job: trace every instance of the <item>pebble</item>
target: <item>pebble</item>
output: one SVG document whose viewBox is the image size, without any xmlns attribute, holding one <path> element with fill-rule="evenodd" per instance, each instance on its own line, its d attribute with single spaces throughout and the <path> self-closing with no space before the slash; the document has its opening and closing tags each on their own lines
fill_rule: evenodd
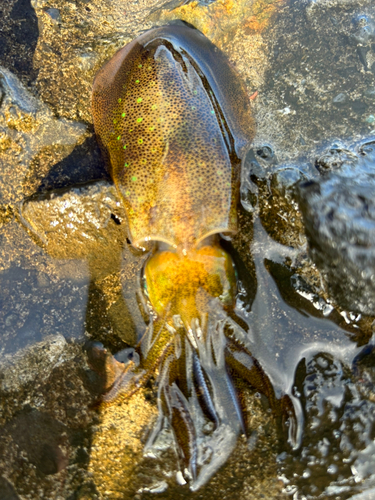
<svg viewBox="0 0 375 500">
<path fill-rule="evenodd" d="M 348 100 L 348 96 L 344 93 L 338 93 L 333 99 L 332 103 L 339 106 L 345 104 Z"/>
<path fill-rule="evenodd" d="M 50 8 L 46 10 L 46 13 L 54 23 L 59 24 L 62 22 L 59 9 L 54 8 Z"/>
<path fill-rule="evenodd" d="M 366 89 L 366 91 L 364 93 L 365 97 L 375 100 L 375 86 L 373 86 Z"/>
</svg>

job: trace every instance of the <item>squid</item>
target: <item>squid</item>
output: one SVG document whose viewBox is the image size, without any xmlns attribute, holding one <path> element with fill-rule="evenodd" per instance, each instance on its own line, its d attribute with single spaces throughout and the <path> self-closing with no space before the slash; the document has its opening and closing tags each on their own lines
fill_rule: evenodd
<svg viewBox="0 0 375 500">
<path fill-rule="evenodd" d="M 134 247 L 149 251 L 142 278 L 144 296 L 152 320 L 136 346 L 127 350 L 125 363 L 117 363 L 112 359 L 112 383 L 102 399 L 107 403 L 121 397 L 129 398 L 152 377 L 156 381 L 159 417 L 145 447 L 150 449 L 166 423 L 172 429 L 180 466 L 193 491 L 204 485 L 227 459 L 234 448 L 239 435 L 247 432 L 246 417 L 235 382 L 238 376 L 267 395 L 275 412 L 293 420 L 293 407 L 287 395 L 277 398 L 267 376 L 246 345 L 246 331 L 236 323 L 234 311 L 237 291 L 236 269 L 231 255 L 222 247 L 222 238 L 229 239 L 238 229 L 238 208 L 242 161 L 251 144 L 255 129 L 246 89 L 226 56 L 199 31 L 187 25 L 172 25 L 150 29 L 118 51 L 100 70 L 93 81 L 92 108 L 95 131 L 110 174 L 126 212 L 129 238 Z"/>
</svg>

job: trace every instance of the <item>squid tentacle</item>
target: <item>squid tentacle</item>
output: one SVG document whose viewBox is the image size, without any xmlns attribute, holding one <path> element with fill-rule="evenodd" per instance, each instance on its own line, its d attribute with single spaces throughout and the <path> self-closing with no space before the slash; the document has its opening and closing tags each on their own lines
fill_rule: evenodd
<svg viewBox="0 0 375 500">
<path fill-rule="evenodd" d="M 188 408 L 188 403 L 184 395 L 175 383 L 171 385 L 165 385 L 164 392 L 170 411 L 170 419 L 171 425 L 180 449 L 184 456 L 185 461 L 188 465 L 188 468 L 193 480 L 195 481 L 197 477 L 197 467 L 198 455 L 197 438 L 194 423 Z"/>
<path fill-rule="evenodd" d="M 240 404 L 236 388 L 235 388 L 231 377 L 229 373 L 228 374 L 228 369 L 226 369 L 226 379 L 228 390 L 236 412 L 240 425 L 242 432 L 246 437 L 247 435 L 247 431 L 246 427 L 242 408 Z"/>
<path fill-rule="evenodd" d="M 202 407 L 202 411 L 207 414 L 211 421 L 215 424 L 216 429 L 219 425 L 220 421 L 216 411 L 215 406 L 212 400 L 209 388 L 206 381 L 203 369 L 197 355 L 195 351 L 193 351 L 193 376 L 198 389 L 197 393 L 198 397 L 198 401 L 200 401 L 200 406 Z M 200 400 L 204 399 L 202 400 L 203 405 Z"/>
</svg>

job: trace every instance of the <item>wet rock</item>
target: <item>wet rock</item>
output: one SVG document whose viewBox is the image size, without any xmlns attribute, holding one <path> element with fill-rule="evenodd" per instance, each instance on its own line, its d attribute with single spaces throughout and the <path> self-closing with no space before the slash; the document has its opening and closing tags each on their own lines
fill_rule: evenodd
<svg viewBox="0 0 375 500">
<path fill-rule="evenodd" d="M 136 331 L 140 335 L 145 326 L 133 292 L 139 281 L 140 271 L 147 254 L 138 251 L 133 255 L 127 244 L 127 226 L 123 207 L 117 196 L 115 186 L 103 180 L 69 189 L 62 189 L 29 198 L 22 203 L 20 209 L 20 219 L 35 242 L 39 245 L 54 259 L 85 259 L 90 275 L 90 282 L 87 290 L 75 288 L 76 292 L 71 294 L 71 298 L 79 294 L 83 308 L 79 312 L 81 317 L 86 312 L 85 324 L 78 327 L 79 332 L 83 328 L 96 339 L 105 340 L 106 344 L 113 342 L 120 349 L 123 341 L 133 345 L 136 341 Z M 47 294 L 50 287 L 42 286 L 41 294 Z"/>
<path fill-rule="evenodd" d="M 247 177 L 251 179 L 254 183 L 265 181 L 269 174 L 269 167 L 275 165 L 277 162 L 277 160 L 272 149 L 270 145 L 264 145 L 257 148 L 250 149 L 246 155 L 244 162 L 243 169 Z"/>
<path fill-rule="evenodd" d="M 360 390 L 362 394 L 374 401 L 375 397 L 374 385 L 375 383 L 375 350 L 373 340 L 372 338 L 370 341 L 355 358 L 353 361 L 352 369 L 354 374 L 360 385 Z M 375 334 L 375 321 L 374 321 L 371 328 Z"/>
<path fill-rule="evenodd" d="M 54 8 L 50 8 L 46 10 L 46 12 L 52 21 L 53 22 L 57 24 L 61 23 L 61 17 L 59 9 Z"/>
<path fill-rule="evenodd" d="M 374 446 L 372 432 L 374 421 L 374 403 L 361 395 L 361 382 L 355 381 L 347 367 L 329 355 L 316 355 L 305 367 L 301 362 L 299 388 L 304 402 L 306 425 L 304 439 L 302 444 L 303 450 L 297 460 L 290 457 L 283 463 L 282 470 L 287 479 L 286 483 L 291 490 L 296 489 L 307 498 L 332 497 L 343 499 L 351 498 L 354 492 L 363 490 L 365 483 L 369 486 L 374 485 Z M 310 481 L 313 476 L 316 481 Z"/>
<path fill-rule="evenodd" d="M 334 97 L 332 101 L 334 105 L 339 106 L 345 105 L 347 103 L 348 99 L 348 98 L 347 94 L 343 93 L 339 93 Z"/>
<path fill-rule="evenodd" d="M 31 84 L 38 74 L 33 65 L 33 56 L 37 43 L 39 34 L 37 17 L 34 10 L 31 5 L 29 0 L 9 0 L 11 1 L 1 2 L 0 9 L 0 65 L 12 68 L 12 71 L 27 84 Z"/>
<path fill-rule="evenodd" d="M 275 154 L 272 147 L 271 146 L 266 144 L 256 148 L 256 155 L 263 160 L 269 165 L 275 164 L 276 163 L 276 159 Z"/>
<path fill-rule="evenodd" d="M 66 339 L 81 338 L 84 332 L 84 323 L 86 311 L 89 279 L 87 266 L 84 262 L 71 260 L 66 262 L 60 261 L 54 268 L 48 267 L 43 269 L 49 273 L 49 282 L 34 267 L 28 270 L 12 265 L 0 273 L 0 327 L 2 334 L 0 348 L 0 355 L 11 356 L 26 347 L 41 342 L 54 334 L 63 335 Z M 27 234 L 29 241 L 36 247 Z M 59 274 L 55 273 L 58 265 Z"/>
<path fill-rule="evenodd" d="M 220 2 L 215 1 L 203 0 L 197 2 L 185 1 L 180 1 L 178 6 L 177 0 L 173 0 L 154 9 L 151 14 L 150 18 L 154 21 L 160 21 L 164 23 L 176 20 L 182 20 L 194 25 L 214 42 L 218 46 L 223 50 L 223 44 L 225 44 L 235 36 L 235 31 L 240 31 L 239 35 L 246 39 L 250 31 L 261 31 L 268 26 L 273 14 L 276 13 L 277 3 L 275 0 L 260 0 L 256 1 L 239 0 L 234 4 L 227 0 Z M 247 19 L 251 16 L 253 22 L 250 30 L 248 29 L 250 23 L 246 22 L 242 29 L 238 30 L 243 20 Z M 256 42 L 252 47 L 257 51 L 258 48 Z M 247 55 L 243 52 L 242 56 L 245 60 Z"/>
<path fill-rule="evenodd" d="M 366 112 L 367 108 L 367 104 L 362 100 L 358 99 L 354 100 L 350 103 L 350 105 L 352 110 L 358 115 L 362 115 Z"/>
<path fill-rule="evenodd" d="M 36 83 L 37 90 L 43 101 L 48 103 L 60 117 L 76 120 L 83 120 L 87 123 L 92 122 L 90 101 L 92 84 L 96 71 L 120 48 L 132 39 L 141 31 L 151 27 L 151 23 L 146 22 L 147 16 L 157 0 L 141 0 L 137 2 L 110 2 L 97 0 L 87 1 L 72 1 L 58 0 L 52 3 L 41 0 L 32 0 L 40 29 L 40 33 L 34 59 L 34 67 L 39 71 Z M 60 14 L 51 19 L 51 13 L 57 9 Z"/>
<path fill-rule="evenodd" d="M 22 387 L 32 382 L 41 382 L 46 380 L 50 375 L 54 367 L 58 362 L 67 346 L 65 338 L 61 335 L 55 335 L 45 339 L 42 342 L 36 343 L 31 347 L 21 350 L 15 354 L 2 356 L 0 360 L 0 380 L 1 378 L 0 390 L 3 394 L 7 393 L 20 391 Z"/>
<path fill-rule="evenodd" d="M 96 66 L 97 62 L 97 55 L 94 53 L 86 52 L 82 52 L 78 59 L 79 68 L 83 71 L 89 71 L 93 69 Z"/>
<path fill-rule="evenodd" d="M 12 220 L 13 220 L 14 214 L 12 207 L 8 205 L 6 205 L 0 207 L 0 227 L 5 224 L 6 224 Z"/>
<path fill-rule="evenodd" d="M 284 167 L 278 169 L 273 173 L 271 181 L 271 189 L 279 194 L 279 196 L 287 197 L 291 198 L 298 183 L 307 180 L 307 176 L 299 169 L 295 167 Z"/>
<path fill-rule="evenodd" d="M 257 147 L 256 149 L 252 148 L 247 152 L 243 162 L 242 170 L 241 189 L 241 202 L 243 206 L 247 211 L 252 212 L 256 207 L 258 203 L 258 184 L 266 181 L 268 177 L 268 167 L 273 165 L 276 161 L 272 148 L 268 145 Z"/>
<path fill-rule="evenodd" d="M 269 58 L 263 85 L 258 87 L 259 95 L 254 102 L 257 114 L 257 140 L 271 142 L 278 151 L 279 160 L 290 163 L 296 157 L 315 154 L 317 143 L 323 143 L 336 137 L 364 136 L 370 130 L 363 114 L 374 113 L 360 102 L 359 96 L 363 95 L 366 89 L 373 85 L 373 75 L 368 71 L 375 60 L 372 44 L 361 47 L 366 50 L 364 62 L 360 59 L 357 42 L 351 37 L 357 28 L 353 24 L 352 20 L 366 10 L 372 13 L 371 0 L 356 1 L 320 0 L 304 2 L 291 2 L 275 24 L 273 37 L 269 44 Z"/>
<path fill-rule="evenodd" d="M 126 223 L 120 224 L 125 221 L 124 212 L 116 193 L 116 188 L 105 181 L 99 181 L 93 184 L 53 192 L 31 198 L 22 203 L 20 213 L 23 223 L 41 242 L 47 249 L 49 253 L 58 258 L 84 258 L 98 250 L 98 245 L 105 245 L 110 246 L 120 237 L 123 243 L 126 239 Z"/>
<path fill-rule="evenodd" d="M 315 165 L 321 173 L 325 173 L 329 171 L 339 169 L 343 166 L 344 162 L 346 166 L 351 165 L 355 166 L 357 164 L 358 158 L 354 153 L 346 148 L 340 144 L 334 144 L 329 148 L 316 160 Z"/>
<path fill-rule="evenodd" d="M 195 0 L 171 0 L 162 5 L 163 9 L 170 9 L 170 10 L 174 9 L 183 5 L 186 5 L 190 3 Z M 209 5 L 215 2 L 217 0 L 198 0 L 198 3 L 202 5 Z"/>
<path fill-rule="evenodd" d="M 33 159 L 41 152 L 54 156 L 55 160 L 67 156 L 73 149 L 76 144 L 84 138 L 86 131 L 86 126 L 81 123 L 73 123 L 63 118 L 57 119 L 49 108 L 31 94 L 9 70 L 0 67 L 0 91 L 3 95 L 0 104 L 0 148 L 2 152 L 0 159 L 0 170 L 2 181 L 0 193 L 0 203 L 12 203 L 22 200 L 26 194 L 30 194 L 28 187 L 25 183 L 25 178 L 29 167 Z"/>
<path fill-rule="evenodd" d="M 298 183 L 308 178 L 307 174 L 303 173 L 301 169 L 293 166 L 276 167 L 277 159 L 271 147 L 267 145 L 256 149 L 256 151 L 250 150 L 245 159 L 243 167 L 243 180 L 241 188 L 241 203 L 249 212 L 258 207 L 263 226 L 271 237 L 278 242 L 289 247 L 297 248 L 304 245 L 305 239 L 301 214 L 295 199 L 295 189 Z"/>
<path fill-rule="evenodd" d="M 372 87 L 367 88 L 364 93 L 365 97 L 370 98 L 368 99 L 374 100 L 375 98 L 375 88 L 374 86 L 370 86 Z"/>
<path fill-rule="evenodd" d="M 11 424 L 6 426 L 0 433 L 10 435 L 20 452 L 26 454 L 29 460 L 36 468 L 38 472 L 45 475 L 56 474 L 65 468 L 68 464 L 68 459 L 62 450 L 62 447 L 66 447 L 68 443 L 67 428 L 57 420 L 35 409 L 27 409 L 15 416 Z"/>
<path fill-rule="evenodd" d="M 115 186 L 107 181 L 98 181 L 76 187 L 57 190 L 29 198 L 20 205 L 20 220 L 35 242 L 40 246 L 53 258 L 70 260 L 85 259 L 89 270 L 90 282 L 87 290 L 73 286 L 74 290 L 70 292 L 70 301 L 77 294 L 80 298 L 79 304 L 83 310 L 77 310 L 76 320 L 86 312 L 85 325 L 78 325 L 78 332 L 83 328 L 97 340 L 105 340 L 106 344 L 113 342 L 120 349 L 123 341 L 132 346 L 136 341 L 136 333 L 141 336 L 145 327 L 134 291 L 138 287 L 142 267 L 148 253 L 130 250 L 127 240 L 127 225 L 124 210 L 118 198 Z M 41 294 L 47 293 L 46 287 L 42 286 Z M 51 300 L 55 300 L 53 292 Z M 82 262 L 79 266 L 85 268 Z"/>
<path fill-rule="evenodd" d="M 299 195 L 299 203 L 303 216 L 310 249 L 311 257 L 325 277 L 330 292 L 339 305 L 345 309 L 371 315 L 375 314 L 375 177 L 374 169 L 375 161 L 375 143 L 363 143 L 359 148 L 356 162 L 352 153 L 340 155 L 338 170 L 329 173 L 320 179 L 300 184 L 298 191 Z"/>
<path fill-rule="evenodd" d="M 356 42 L 361 45 L 366 45 L 370 43 L 374 40 L 375 36 L 375 26 L 374 22 L 371 17 L 363 14 L 357 16 L 353 21 L 354 29 L 353 37 Z"/>
<path fill-rule="evenodd" d="M 5 477 L 1 476 L 0 479 L 0 498 L 2 498 L 2 500 L 20 500 L 20 498 L 12 485 Z"/>
<path fill-rule="evenodd" d="M 359 14 L 353 20 L 353 32 L 351 36 L 352 40 L 357 47 L 357 52 L 365 70 L 374 72 L 375 67 L 374 62 L 374 49 L 373 44 L 375 40 L 375 24 L 372 16 L 364 14 Z"/>
<path fill-rule="evenodd" d="M 0 376 L 2 383 L 0 387 L 0 470 L 3 477 L 11 478 L 14 487 L 0 478 L 0 498 L 8 498 L 5 493 L 9 494 L 9 500 L 18 498 L 18 492 L 24 498 L 40 498 L 42 493 L 47 498 L 56 498 L 56 491 L 64 498 L 69 498 L 89 480 L 86 471 L 88 459 L 86 450 L 90 447 L 90 427 L 95 423 L 96 413 L 87 409 L 94 401 L 98 393 L 91 395 L 85 386 L 85 371 L 87 367 L 81 346 L 73 343 L 68 344 L 62 336 L 52 336 L 46 341 L 27 348 L 13 357 L 6 356 L 1 359 Z M 65 471 L 69 463 L 69 472 Z"/>
</svg>

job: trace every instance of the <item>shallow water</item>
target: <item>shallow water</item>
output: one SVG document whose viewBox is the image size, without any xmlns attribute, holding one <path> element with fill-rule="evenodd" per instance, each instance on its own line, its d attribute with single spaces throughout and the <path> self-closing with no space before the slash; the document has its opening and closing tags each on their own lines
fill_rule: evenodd
<svg viewBox="0 0 375 500">
<path fill-rule="evenodd" d="M 374 277 L 373 202 L 375 164 L 370 142 L 374 137 L 375 12 L 370 2 L 331 1 L 273 2 L 238 3 L 237 10 L 227 1 L 171 9 L 162 2 L 57 2 L 17 0 L 2 7 L 8 49 L 0 61 L 12 74 L 2 73 L 0 92 L 1 243 L 0 258 L 1 391 L 0 498 L 47 498 L 216 498 L 218 493 L 227 498 L 282 498 L 346 498 L 374 488 L 374 355 L 372 350 Z M 131 402 L 100 408 L 96 406 L 104 382 L 88 367 L 84 344 L 89 339 L 101 342 L 114 354 L 133 344 L 146 328 L 140 279 L 145 257 L 128 246 L 124 214 L 104 170 L 92 130 L 88 101 L 93 75 L 115 50 L 145 29 L 174 16 L 194 21 L 232 58 L 251 95 L 259 91 L 252 103 L 258 133 L 243 166 L 239 233 L 228 246 L 238 269 L 240 285 L 236 308 L 238 337 L 243 339 L 272 382 L 276 394 L 291 394 L 299 422 L 295 450 L 288 443 L 288 428 L 281 429 L 265 397 L 239 381 L 249 427 L 248 438 L 241 437 L 233 454 L 209 483 L 193 495 L 179 477 L 170 432 L 167 428 L 152 451 L 145 457 L 142 450 L 157 416 L 155 387 L 147 384 Z M 319 218 L 319 206 L 328 190 L 333 209 L 325 218 Z M 356 204 L 340 193 L 344 186 L 350 191 L 355 183 L 358 194 Z M 46 230 L 52 220 L 65 227 L 58 237 Z M 363 293 L 341 283 L 359 279 Z M 364 251 L 358 258 L 352 256 L 351 245 Z M 100 178 L 105 179 L 82 187 L 70 187 Z M 336 254 L 323 242 L 335 242 Z M 66 187 L 51 196 L 43 192 Z M 311 186 L 324 194 L 318 199 Z M 22 83 L 11 80 L 15 74 Z"/>
</svg>

